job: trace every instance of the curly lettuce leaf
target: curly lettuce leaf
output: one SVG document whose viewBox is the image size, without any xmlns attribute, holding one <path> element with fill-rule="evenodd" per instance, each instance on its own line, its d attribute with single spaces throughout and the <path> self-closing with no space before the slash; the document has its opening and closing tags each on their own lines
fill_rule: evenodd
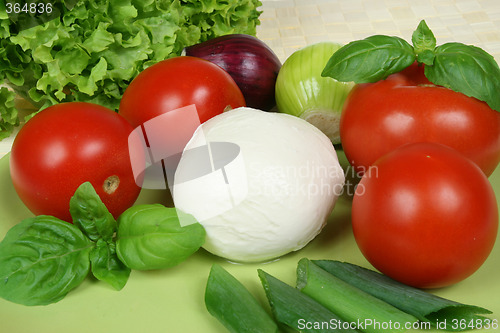
<svg viewBox="0 0 500 333">
<path fill-rule="evenodd" d="M 0 108 L 0 140 L 10 136 L 15 126 L 19 125 L 18 113 L 15 107 L 14 99 L 16 94 L 3 86 L 0 90 Z"/>
</svg>

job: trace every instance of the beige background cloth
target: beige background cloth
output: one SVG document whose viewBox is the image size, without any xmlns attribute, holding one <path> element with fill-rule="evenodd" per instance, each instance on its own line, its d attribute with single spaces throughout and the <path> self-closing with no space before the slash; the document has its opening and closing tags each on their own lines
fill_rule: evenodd
<svg viewBox="0 0 500 333">
<path fill-rule="evenodd" d="M 496 0 L 294 0 L 262 0 L 261 24 L 258 28 L 257 35 L 269 45 L 283 62 L 294 51 L 309 44 L 325 40 L 335 41 L 344 44 L 357 39 L 361 39 L 376 34 L 381 34 L 399 36 L 410 42 L 412 33 L 423 18 L 435 35 L 438 45 L 453 41 L 479 46 L 491 54 L 500 62 L 500 1 Z"/>
</svg>

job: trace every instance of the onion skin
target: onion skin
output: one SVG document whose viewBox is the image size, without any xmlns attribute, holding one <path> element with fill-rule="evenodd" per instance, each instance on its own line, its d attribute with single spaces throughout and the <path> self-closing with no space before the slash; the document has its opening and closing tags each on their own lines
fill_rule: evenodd
<svg viewBox="0 0 500 333">
<path fill-rule="evenodd" d="M 250 35 L 240 34 L 231 34 L 212 39 L 198 44 L 184 48 L 184 55 L 202 58 L 216 64 L 229 73 L 242 92 L 248 107 L 269 111 L 276 105 L 275 98 L 275 85 L 278 73 L 281 67 L 281 62 L 274 52 L 263 42 L 257 38 Z"/>
<path fill-rule="evenodd" d="M 330 57 L 343 45 L 334 42 L 324 41 L 309 45 L 296 51 L 287 58 L 281 69 L 276 82 L 276 99 L 278 111 L 299 117 L 313 124 L 329 137 L 333 144 L 340 144 L 340 137 L 339 123 L 344 102 L 353 86 L 354 82 L 340 82 L 332 78 L 320 76 Z"/>
</svg>

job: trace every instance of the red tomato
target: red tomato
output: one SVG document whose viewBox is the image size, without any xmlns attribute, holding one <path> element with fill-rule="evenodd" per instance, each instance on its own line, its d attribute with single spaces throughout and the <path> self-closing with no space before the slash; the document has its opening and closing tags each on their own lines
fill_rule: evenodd
<svg viewBox="0 0 500 333">
<path fill-rule="evenodd" d="M 443 145 L 431 143 L 416 143 L 403 146 L 379 159 L 363 176 L 355 192 L 352 207 L 352 227 L 357 244 L 365 257 L 372 265 L 383 273 L 403 283 L 417 287 L 428 288 L 447 286 L 463 280 L 477 270 L 487 258 L 492 249 L 497 236 L 498 222 L 498 210 L 495 195 L 487 178 L 475 164 L 456 151 Z"/>
<path fill-rule="evenodd" d="M 23 126 L 17 135 L 13 144 L 10 157 L 10 169 L 12 181 L 19 196 L 26 206 L 36 215 L 51 215 L 70 222 L 69 201 L 75 191 L 83 182 L 90 181 L 98 194 L 111 213 L 116 217 L 133 204 L 138 196 L 141 188 L 136 184 L 132 171 L 127 138 L 133 129 L 131 125 L 114 111 L 95 104 L 79 102 L 71 102 L 52 106 L 38 113 Z"/>
<path fill-rule="evenodd" d="M 341 140 L 346 156 L 358 172 L 363 172 L 380 157 L 406 143 L 419 142 L 433 142 L 445 144 L 457 150 L 475 162 L 488 177 L 494 170 L 500 161 L 500 113 L 489 108 L 486 103 L 443 87 L 434 86 L 423 76 L 423 66 L 412 65 L 404 71 L 390 76 L 385 80 L 374 83 L 357 85 L 351 92 L 345 103 L 340 122 L 340 132 Z"/>
<path fill-rule="evenodd" d="M 142 71 L 131 83 L 127 88 L 120 103 L 119 113 L 135 127 L 142 125 L 146 121 L 168 112 L 195 103 L 201 123 L 222 112 L 227 108 L 234 108 L 245 106 L 245 100 L 237 85 L 228 73 L 218 66 L 206 60 L 188 56 L 182 56 L 161 61 Z"/>
</svg>

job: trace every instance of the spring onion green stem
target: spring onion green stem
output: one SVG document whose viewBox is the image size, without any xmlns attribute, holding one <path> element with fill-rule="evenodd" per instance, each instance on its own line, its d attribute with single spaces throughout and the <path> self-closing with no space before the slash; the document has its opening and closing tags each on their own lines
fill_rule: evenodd
<svg viewBox="0 0 500 333">
<path fill-rule="evenodd" d="M 231 332 L 237 333 L 254 332 L 264 333 L 273 332 L 278 332 L 278 326 L 270 316 L 263 308 L 246 288 L 234 277 L 222 267 L 220 265 L 214 264 L 211 269 L 206 288 L 205 297 L 205 303 L 208 311 L 216 318 Z"/>
<path fill-rule="evenodd" d="M 444 323 L 446 327 L 439 327 L 449 330 L 457 330 L 460 325 L 453 325 L 454 321 L 463 321 L 467 322 L 481 320 L 485 323 L 489 320 L 477 314 L 489 314 L 492 312 L 480 307 L 463 304 L 442 298 L 421 290 L 405 285 L 377 272 L 355 265 L 348 263 L 331 260 L 316 260 L 312 262 L 337 278 L 371 295 L 388 303 L 401 310 L 414 316 L 422 321 L 428 321 L 435 327 L 440 323 Z"/>
<path fill-rule="evenodd" d="M 385 302 L 345 282 L 324 270 L 306 258 L 299 261 L 297 269 L 297 288 L 307 295 L 313 298 L 347 322 L 359 322 L 364 323 L 362 330 L 367 333 L 392 332 L 400 332 L 405 331 L 408 324 L 416 322 L 417 318 L 400 310 Z"/>
<path fill-rule="evenodd" d="M 259 268 L 258 273 L 275 317 L 277 321 L 293 329 L 303 332 L 331 333 L 336 332 L 359 332 L 354 329 L 349 329 L 343 330 L 344 323 L 338 316 L 310 297 L 296 289 L 277 279 Z"/>
</svg>

